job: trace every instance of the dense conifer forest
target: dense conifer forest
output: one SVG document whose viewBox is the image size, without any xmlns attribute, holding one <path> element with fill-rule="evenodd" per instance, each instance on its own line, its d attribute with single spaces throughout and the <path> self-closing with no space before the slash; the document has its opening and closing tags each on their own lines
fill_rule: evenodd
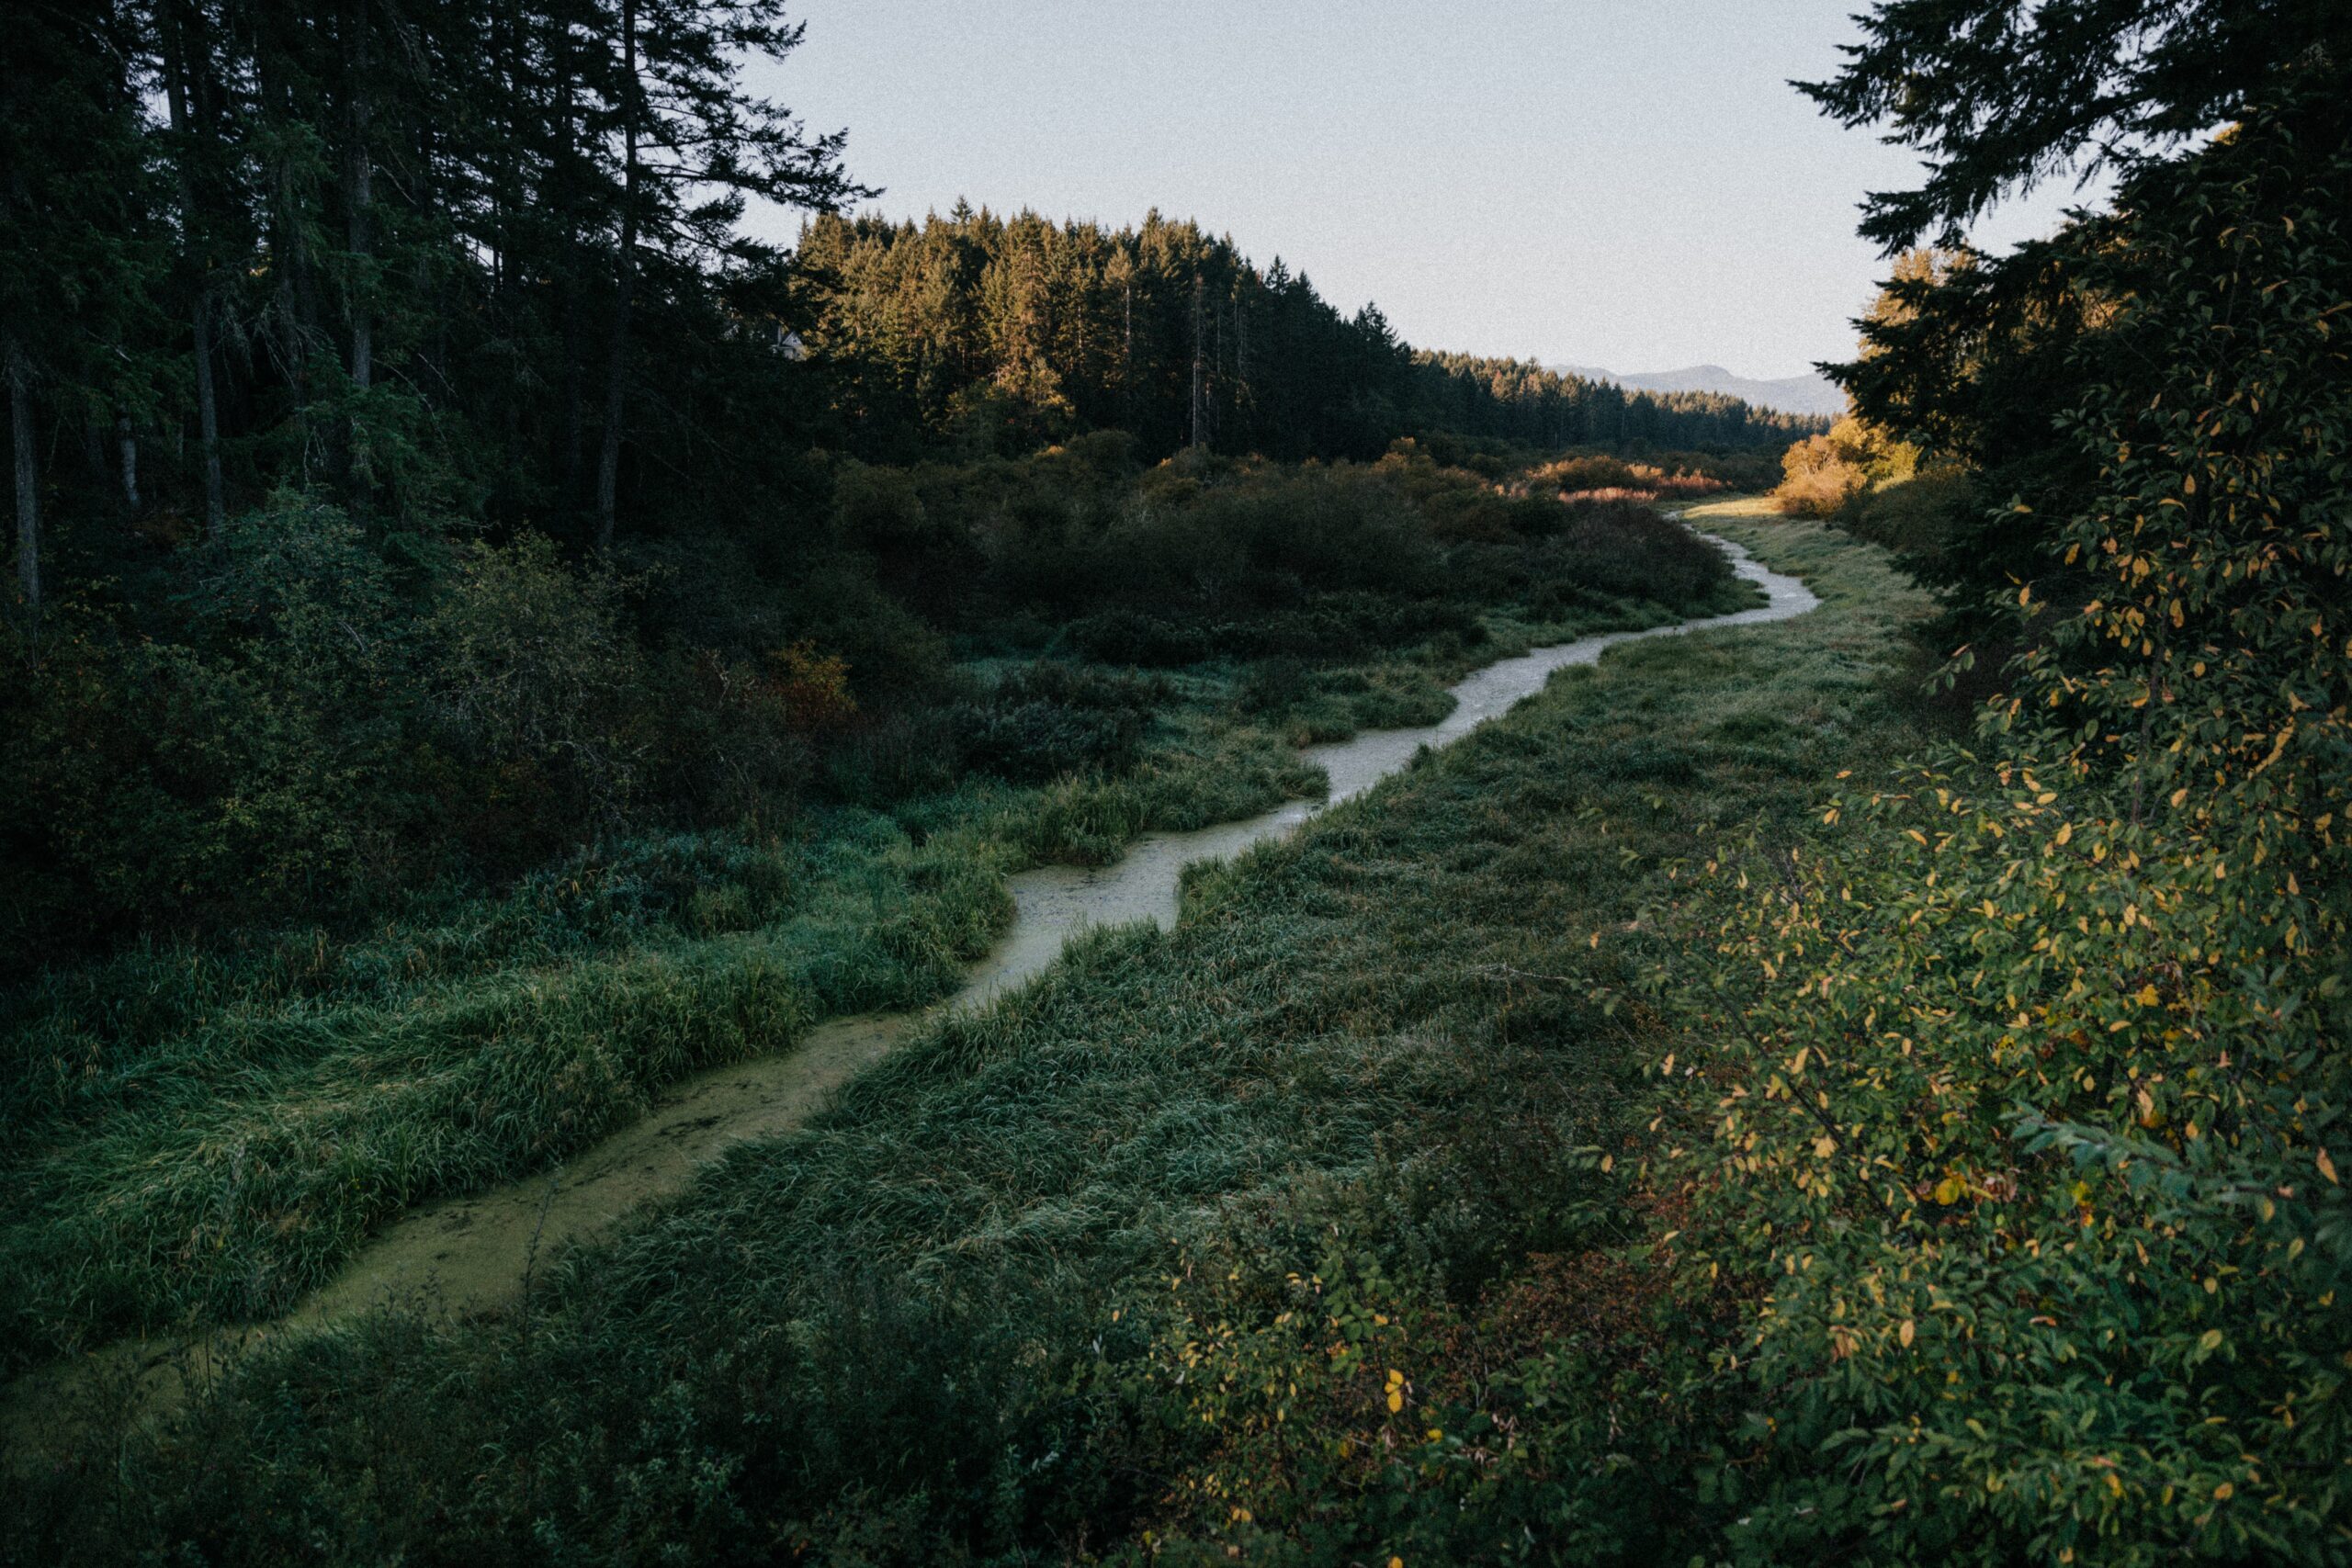
<svg viewBox="0 0 2352 1568">
<path fill-rule="evenodd" d="M 1088 457 L 1030 471 L 1009 490 L 1108 523 L 1117 482 L 1171 455 L 1373 460 L 1410 436 L 1498 479 L 1529 454 L 1564 448 L 1775 450 L 1805 423 L 1703 395 L 1632 396 L 1521 366 L 1416 353 L 1370 308 L 1346 319 L 1278 263 L 1261 273 L 1231 243 L 1154 216 L 1132 231 L 958 210 L 919 230 L 840 215 L 861 198 L 838 133 L 819 134 L 741 86 L 746 60 L 787 58 L 802 35 L 766 6 L 644 0 L 521 6 L 170 3 L 33 7 L 6 39 L 6 270 L 0 277 L 17 520 L 1 761 L 21 804 L 0 830 L 17 871 L 0 903 L 15 961 L 132 935 L 363 908 L 401 887 L 508 875 L 596 828 L 707 822 L 785 808 L 804 793 L 791 761 L 823 738 L 786 714 L 801 682 L 836 678 L 869 718 L 935 695 L 941 633 L 975 632 L 987 611 L 911 587 L 972 569 L 1009 487 L 981 473 L 918 518 L 859 462 L 991 463 L 1101 432 Z M 754 201 L 813 215 L 794 248 L 752 238 L 743 220 Z M 1082 616 L 1083 592 L 1046 613 Z"/>
<path fill-rule="evenodd" d="M 1811 100 L 1920 156 L 1917 186 L 1866 197 L 1861 229 L 1887 255 L 1834 424 L 1422 349 L 1195 224 L 1150 214 L 1126 230 L 972 206 L 894 222 L 858 179 L 855 142 L 745 91 L 745 59 L 791 60 L 801 28 L 759 0 L 40 1 L 0 28 L 0 313 L 16 517 L 0 689 L 0 1551 L 6 1562 L 1668 1563 L 2352 1563 L 2352 18 L 2334 0 L 1883 0 Z M 1175 919 L 1087 928 L 1007 989 L 944 1007 L 1034 910 L 1169 834 L 1282 817 L 1248 852 L 1168 871 Z M 1472 672 L 1598 633 L 1625 636 L 1476 729 L 1440 735 Z M 1968 228 L 2007 196 L 2090 164 L 2112 195 L 1999 255 Z M 1318 814 L 1332 742 L 1405 730 L 1382 781 Z M 700 1105 L 759 1081 L 785 1108 L 706 1148 Z M 465 1281 L 390 1273 L 401 1242 L 490 1262 Z M 1781 615 L 1697 527 L 1769 568 Z"/>
</svg>

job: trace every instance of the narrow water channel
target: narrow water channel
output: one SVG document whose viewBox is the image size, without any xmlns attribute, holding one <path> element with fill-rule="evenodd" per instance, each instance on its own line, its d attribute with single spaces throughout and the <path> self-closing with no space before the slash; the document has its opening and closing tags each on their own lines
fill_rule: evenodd
<svg viewBox="0 0 2352 1568">
<path fill-rule="evenodd" d="M 1121 924 L 1146 919 L 1171 928 L 1177 915 L 1181 873 L 1190 862 L 1228 858 L 1257 842 L 1286 836 L 1311 817 L 1354 796 L 1408 765 L 1420 748 L 1442 749 L 1537 692 L 1561 668 L 1595 663 L 1606 649 L 1627 641 L 1794 617 L 1815 608 L 1818 599 L 1800 580 L 1767 570 L 1731 541 L 1702 535 L 1730 556 L 1738 576 L 1763 588 L 1768 603 L 1754 609 L 1639 631 L 1601 634 L 1544 648 L 1481 668 L 1450 689 L 1456 705 L 1445 719 L 1430 727 L 1363 732 L 1346 741 L 1307 748 L 1301 755 L 1329 777 L 1328 800 L 1289 802 L 1259 817 L 1182 833 L 1148 833 L 1114 863 L 1098 869 L 1046 865 L 1011 878 L 1017 912 L 1010 931 L 948 1006 L 968 1005 L 1032 976 L 1052 963 L 1069 938 L 1084 926 Z"/>
<path fill-rule="evenodd" d="M 927 1012 L 841 1018 L 813 1029 L 791 1050 L 713 1069 L 673 1084 L 645 1119 L 577 1156 L 559 1173 L 420 1208 L 394 1224 L 295 1314 L 297 1321 L 337 1318 L 387 1298 L 424 1292 L 458 1311 L 495 1306 L 517 1294 L 531 1262 L 643 1202 L 683 1188 L 699 1168 L 736 1142 L 781 1133 L 804 1122 L 842 1082 L 899 1042 Z M 1182 867 L 1288 835 L 1312 816 L 1357 795 L 1408 765 L 1421 747 L 1442 748 L 1539 691 L 1556 670 L 1595 662 L 1606 649 L 1629 640 L 1790 618 L 1811 611 L 1819 601 L 1800 580 L 1769 570 L 1731 542 L 1705 536 L 1730 556 L 1737 574 L 1763 589 L 1768 603 L 1748 610 L 1635 632 L 1601 634 L 1541 649 L 1481 668 L 1451 689 L 1457 705 L 1437 726 L 1368 732 L 1303 753 L 1330 778 L 1326 802 L 1293 801 L 1258 817 L 1189 832 L 1146 834 L 1113 864 L 1096 868 L 1042 866 L 1010 879 L 1017 912 L 1004 937 L 939 1010 L 978 1006 L 1043 971 L 1081 929 L 1150 920 L 1170 928 L 1176 919 Z"/>
</svg>

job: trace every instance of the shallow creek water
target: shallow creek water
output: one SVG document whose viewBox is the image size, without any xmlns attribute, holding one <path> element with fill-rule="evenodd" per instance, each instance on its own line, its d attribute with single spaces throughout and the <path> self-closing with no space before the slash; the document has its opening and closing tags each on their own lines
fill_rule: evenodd
<svg viewBox="0 0 2352 1568">
<path fill-rule="evenodd" d="M 1555 671 L 1596 662 L 1606 649 L 1626 641 L 1791 618 L 1815 609 L 1819 600 L 1800 580 L 1769 570 L 1731 542 L 1702 535 L 1728 553 L 1739 576 L 1763 588 L 1768 603 L 1753 609 L 1635 632 L 1600 634 L 1498 660 L 1452 687 L 1456 707 L 1434 727 L 1367 732 L 1302 753 L 1329 776 L 1328 800 L 1291 802 L 1258 817 L 1190 832 L 1146 834 L 1116 863 L 1101 868 L 1038 867 L 1010 879 L 1017 912 L 1008 931 L 956 993 L 926 1011 L 841 1018 L 811 1030 L 789 1050 L 707 1071 L 672 1085 L 640 1121 L 576 1156 L 555 1172 L 413 1210 L 391 1225 L 278 1325 L 209 1337 L 123 1343 L 20 1380 L 6 1397 L 11 1427 L 66 1384 L 98 1372 L 129 1377 L 143 1386 L 139 1404 L 169 1399 L 216 1359 L 278 1330 L 328 1325 L 389 1301 L 419 1301 L 463 1314 L 494 1309 L 514 1300 L 549 1257 L 643 1203 L 678 1190 L 729 1145 L 799 1126 L 858 1070 L 885 1055 L 933 1010 L 977 1007 L 1042 971 L 1080 929 L 1145 920 L 1173 926 L 1183 866 L 1289 835 L 1307 819 L 1406 767 L 1422 747 L 1442 748 L 1542 689 Z"/>
</svg>

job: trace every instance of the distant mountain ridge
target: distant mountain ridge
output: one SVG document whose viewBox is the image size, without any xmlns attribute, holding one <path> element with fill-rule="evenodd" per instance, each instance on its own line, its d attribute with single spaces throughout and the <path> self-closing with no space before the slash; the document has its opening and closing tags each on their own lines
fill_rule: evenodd
<svg viewBox="0 0 2352 1568">
<path fill-rule="evenodd" d="M 1592 367 L 1560 365 L 1547 367 L 1555 372 L 1612 383 L 1630 389 L 1662 392 L 1703 391 L 1726 394 L 1756 406 L 1796 413 L 1834 417 L 1845 412 L 1845 395 L 1835 384 L 1817 373 L 1770 379 L 1739 377 L 1723 367 L 1709 364 L 1660 372 L 1621 373 Z"/>
</svg>

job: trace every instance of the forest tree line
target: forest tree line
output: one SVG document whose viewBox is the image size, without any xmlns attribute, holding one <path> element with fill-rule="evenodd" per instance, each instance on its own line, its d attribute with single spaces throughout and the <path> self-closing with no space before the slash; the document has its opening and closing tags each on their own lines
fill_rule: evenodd
<svg viewBox="0 0 2352 1568">
<path fill-rule="evenodd" d="M 1027 209 L 1007 219 L 960 201 L 950 213 L 916 222 L 821 215 L 803 230 L 797 261 L 824 293 L 807 346 L 834 374 L 844 439 L 865 456 L 900 457 L 946 442 L 986 450 L 1035 446 L 1087 429 L 1127 429 L 1155 457 L 1188 446 L 1283 458 L 1376 457 L 1397 436 L 1440 434 L 1546 449 L 1586 445 L 1776 448 L 1821 427 L 1821 421 L 1758 409 L 1719 393 L 1645 393 L 1548 370 L 1532 362 L 1413 350 L 1373 304 L 1348 317 L 1279 258 L 1261 269 L 1227 238 L 1152 212 L 1140 226 L 1112 231 L 1095 221 L 1053 221 Z"/>
<path fill-rule="evenodd" d="M 1775 446 L 1814 426 L 1706 394 L 1636 395 L 1512 363 L 1414 352 L 1372 306 L 1346 318 L 1280 262 L 1261 271 L 1231 242 L 1154 215 L 1136 231 L 958 210 L 918 227 L 838 214 L 871 193 L 843 169 L 842 134 L 818 134 L 741 85 L 744 60 L 789 54 L 801 31 L 758 0 L 548 0 L 495 7 L 365 0 L 123 0 L 96 6 L 35 6 L 9 36 L 4 139 L 8 263 L 0 276 L 17 518 L 17 590 L 29 613 L 44 581 L 124 576 L 125 530 L 165 550 L 287 486 L 379 517 L 534 528 L 602 549 L 630 531 L 770 532 L 823 503 L 812 446 L 900 460 L 948 449 L 1018 450 L 1087 429 L 1129 429 L 1151 457 L 1191 445 L 1278 457 L 1375 457 L 1396 436 L 1441 432 L 1532 445 Z M 755 237 L 741 221 L 753 200 L 819 214 L 795 250 Z"/>
</svg>

